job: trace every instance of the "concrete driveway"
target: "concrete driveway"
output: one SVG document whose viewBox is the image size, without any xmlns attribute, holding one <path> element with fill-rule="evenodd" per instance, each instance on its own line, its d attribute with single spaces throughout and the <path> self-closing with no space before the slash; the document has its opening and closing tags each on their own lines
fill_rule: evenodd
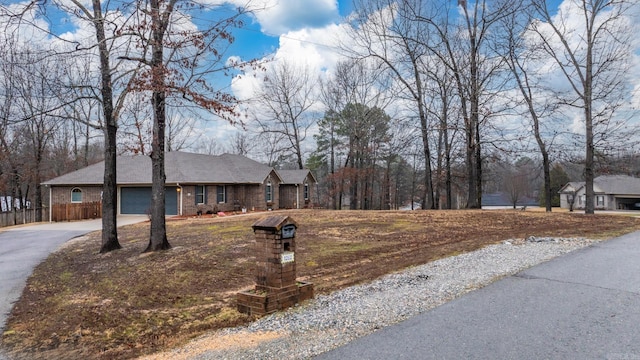
<svg viewBox="0 0 640 360">
<path fill-rule="evenodd" d="M 62 244 L 73 238 L 101 229 L 101 219 L 72 222 L 48 223 L 20 226 L 0 229 L 0 334 L 4 329 L 8 314 L 11 310 L 14 302 L 18 300 L 29 276 L 35 267 Z M 117 221 L 119 226 L 142 222 L 148 220 L 147 216 L 120 216 Z"/>
</svg>

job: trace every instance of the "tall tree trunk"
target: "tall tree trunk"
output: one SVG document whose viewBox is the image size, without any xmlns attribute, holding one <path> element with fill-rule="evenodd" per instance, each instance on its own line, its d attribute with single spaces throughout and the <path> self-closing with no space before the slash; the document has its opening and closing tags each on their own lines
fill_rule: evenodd
<svg viewBox="0 0 640 360">
<path fill-rule="evenodd" d="M 295 142 L 296 146 L 295 148 L 297 160 L 298 169 L 302 170 L 304 167 L 303 157 L 298 133 L 298 129 L 294 127 L 294 132 L 296 137 Z"/>
<path fill-rule="evenodd" d="M 416 79 L 416 103 L 418 107 L 421 126 L 425 172 L 425 177 L 424 181 L 425 191 L 423 198 L 423 209 L 433 209 L 435 205 L 432 178 L 431 157 L 428 134 L 428 125 L 427 116 L 424 107 L 424 97 L 421 79 L 419 69 L 417 65 L 417 59 L 412 59 L 415 79 Z"/>
<path fill-rule="evenodd" d="M 166 13 L 167 18 L 161 17 L 159 0 L 151 0 L 152 34 L 151 80 L 152 84 L 152 105 L 154 120 L 153 124 L 151 161 L 152 165 L 152 174 L 151 222 L 149 243 L 144 252 L 164 250 L 171 248 L 166 235 L 165 202 L 165 189 L 166 177 L 164 160 L 165 156 L 166 92 L 163 50 L 164 46 L 163 39 L 170 12 Z"/>
<path fill-rule="evenodd" d="M 480 133 L 480 129 L 479 114 L 476 120 L 476 129 L 475 133 L 476 137 L 475 142 L 475 154 L 476 176 L 476 186 L 477 188 L 476 193 L 477 199 L 476 201 L 478 208 L 482 208 L 482 195 L 483 191 L 482 186 L 483 182 L 482 173 L 482 163 L 481 148 Z"/>
<path fill-rule="evenodd" d="M 467 208 L 473 209 L 479 207 L 477 203 L 477 190 L 476 181 L 477 179 L 475 161 L 475 152 L 474 141 L 475 137 L 473 124 L 471 126 L 471 119 L 466 119 L 466 149 L 465 156 L 467 171 Z"/>
<path fill-rule="evenodd" d="M 533 118 L 534 128 L 534 134 L 540 150 L 543 160 L 544 188 L 545 210 L 547 212 L 552 212 L 552 205 L 551 203 L 553 194 L 551 192 L 551 184 L 550 165 L 549 154 L 543 139 L 540 133 L 539 126 L 539 120 L 531 102 L 527 97 L 527 102 L 529 102 L 529 106 L 531 114 Z"/>
<path fill-rule="evenodd" d="M 35 179 L 34 177 L 35 185 L 35 222 L 42 222 L 42 212 L 43 202 L 41 182 L 40 167 L 42 165 L 37 165 Z"/>
<path fill-rule="evenodd" d="M 592 117 L 590 104 L 586 104 L 585 108 L 586 138 L 586 148 L 585 171 L 585 191 L 586 193 L 585 214 L 594 214 L 595 207 L 594 204 L 594 156 L 593 129 Z"/>
<path fill-rule="evenodd" d="M 479 107 L 477 95 L 472 88 L 470 102 L 471 110 L 467 132 L 467 154 L 469 183 L 468 204 L 468 208 L 475 209 L 481 208 L 481 182 L 482 178 L 481 171 L 480 145 L 479 142 L 480 134 L 478 133 L 479 127 Z M 472 78 L 474 73 L 472 69 Z"/>
<path fill-rule="evenodd" d="M 392 206 L 391 205 L 391 166 L 393 161 L 393 157 L 388 157 L 387 161 L 387 165 L 385 171 L 385 178 L 383 188 L 384 197 L 383 200 L 382 209 L 387 210 L 391 210 Z"/>
<path fill-rule="evenodd" d="M 446 192 L 446 204 L 445 209 L 452 209 L 452 181 L 451 162 L 450 145 L 448 144 L 448 140 L 445 140 L 447 149 L 446 150 L 445 166 L 446 176 L 445 184 Z"/>
<path fill-rule="evenodd" d="M 443 156 L 444 158 L 443 150 L 443 146 L 444 130 L 441 125 L 438 132 L 437 151 L 436 172 L 436 176 L 435 193 L 434 200 L 435 198 L 435 209 L 441 209 L 442 205 L 440 202 L 442 185 L 442 175 L 444 171 L 443 166 Z"/>
<path fill-rule="evenodd" d="M 330 123 L 330 131 L 331 135 L 330 140 L 330 166 L 331 180 L 329 183 L 331 198 L 331 208 L 335 210 L 339 210 L 341 206 L 341 202 L 340 200 L 342 196 L 342 192 L 340 189 L 338 192 L 335 176 L 335 141 L 334 136 L 335 132 L 333 119 Z"/>
<path fill-rule="evenodd" d="M 544 177 L 545 205 L 545 212 L 552 212 L 552 205 L 551 203 L 552 199 L 551 186 L 550 163 L 548 154 L 545 150 L 542 154 L 543 156 L 543 169 Z"/>
<path fill-rule="evenodd" d="M 34 176 L 35 190 L 35 222 L 42 222 L 42 211 L 41 211 L 43 203 L 42 190 L 41 183 L 42 181 L 41 176 L 41 172 L 44 152 L 43 148 L 44 141 L 38 141 L 38 145 L 36 147 Z"/>
<path fill-rule="evenodd" d="M 465 16 L 469 38 L 469 71 L 470 75 L 469 92 L 470 114 L 469 112 L 466 125 L 467 135 L 467 149 L 468 183 L 469 187 L 468 192 L 468 208 L 481 208 L 482 188 L 482 167 L 480 141 L 480 116 L 479 112 L 480 104 L 479 43 L 482 41 L 478 37 L 478 15 L 477 11 L 479 6 L 483 6 L 485 2 L 474 4 L 475 10 L 474 16 L 469 16 L 466 5 L 462 6 Z"/>
<path fill-rule="evenodd" d="M 82 167 L 86 167 L 89 166 L 89 152 L 91 135 L 91 128 L 88 123 L 85 127 L 84 151 L 82 159 Z M 115 128 L 115 132 L 113 134 L 113 141 L 116 141 L 117 124 L 117 120 L 112 116 L 111 124 Z M 106 143 L 105 146 L 106 148 Z M 76 160 L 78 159 L 73 159 Z"/>
<path fill-rule="evenodd" d="M 443 140 L 445 148 L 445 181 L 446 203 L 443 209 L 452 209 L 452 185 L 451 162 L 451 146 L 449 142 L 448 126 L 447 122 L 448 114 L 446 96 L 446 90 L 445 95 L 443 103 L 443 125 L 442 123 L 443 131 Z"/>
<path fill-rule="evenodd" d="M 100 253 L 105 253 L 121 248 L 117 235 L 117 196 L 116 189 L 117 185 L 116 168 L 116 133 L 117 127 L 116 120 L 113 115 L 113 100 L 111 70 L 109 62 L 109 51 L 107 47 L 104 25 L 104 19 L 101 10 L 101 4 L 99 0 L 93 0 L 94 22 L 95 27 L 100 60 L 101 84 L 101 89 L 103 112 L 105 123 L 104 133 L 105 137 L 105 166 L 103 182 L 102 205 L 102 242 Z"/>
<path fill-rule="evenodd" d="M 13 217 L 13 225 L 17 225 L 16 210 L 17 210 L 15 205 L 18 194 L 19 186 L 19 180 L 20 176 L 17 169 L 13 163 L 11 163 L 12 170 L 11 173 L 11 205 L 8 210 L 13 212 L 14 216 Z"/>
<path fill-rule="evenodd" d="M 416 182 L 417 175 L 416 160 L 417 153 L 414 153 L 413 164 L 412 180 L 411 191 L 411 210 L 415 210 L 415 205 L 414 207 L 415 202 Z M 421 205 L 424 206 L 424 203 Z"/>
<path fill-rule="evenodd" d="M 366 209 L 368 210 L 375 209 L 376 207 L 374 199 L 375 187 L 376 169 L 377 155 L 375 151 L 373 157 L 369 162 L 369 167 L 368 165 L 366 180 L 367 178 L 367 199 L 368 197 Z"/>
<path fill-rule="evenodd" d="M 350 178 L 351 182 L 350 191 L 350 210 L 354 210 L 358 209 L 358 188 L 359 176 L 357 166 L 357 162 L 354 160 L 357 155 L 351 158 L 351 171 Z"/>
<path fill-rule="evenodd" d="M 587 49 L 585 69 L 584 88 L 584 102 L 585 124 L 586 148 L 585 171 L 585 189 L 586 195 L 585 214 L 594 214 L 595 207 L 594 200 L 594 150 L 593 127 L 593 116 L 592 112 L 593 98 L 592 94 L 593 88 L 593 42 L 591 28 L 588 26 L 587 37 Z"/>
</svg>

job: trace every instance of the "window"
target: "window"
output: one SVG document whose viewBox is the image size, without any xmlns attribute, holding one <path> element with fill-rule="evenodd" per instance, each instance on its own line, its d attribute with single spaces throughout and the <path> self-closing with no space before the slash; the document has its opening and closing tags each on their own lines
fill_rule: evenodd
<svg viewBox="0 0 640 360">
<path fill-rule="evenodd" d="M 217 188 L 217 202 L 220 203 L 225 203 L 226 201 L 226 186 L 222 185 L 218 185 Z"/>
<path fill-rule="evenodd" d="M 579 205 L 580 205 L 586 204 L 586 195 L 583 195 L 579 197 Z"/>
<path fill-rule="evenodd" d="M 267 203 L 271 203 L 273 201 L 272 186 L 271 182 L 268 182 L 265 189 L 265 195 L 266 201 Z"/>
<path fill-rule="evenodd" d="M 78 188 L 75 188 L 71 190 L 71 202 L 74 203 L 81 203 L 82 201 L 82 190 Z"/>
<path fill-rule="evenodd" d="M 195 203 L 198 204 L 205 204 L 206 202 L 206 197 L 205 186 L 203 185 L 196 185 L 195 188 Z"/>
<path fill-rule="evenodd" d="M 304 186 L 304 200 L 309 200 L 309 185 L 305 183 Z"/>
<path fill-rule="evenodd" d="M 600 195 L 596 196 L 596 206 L 600 207 L 604 207 L 605 203 L 604 197 L 603 195 Z"/>
</svg>

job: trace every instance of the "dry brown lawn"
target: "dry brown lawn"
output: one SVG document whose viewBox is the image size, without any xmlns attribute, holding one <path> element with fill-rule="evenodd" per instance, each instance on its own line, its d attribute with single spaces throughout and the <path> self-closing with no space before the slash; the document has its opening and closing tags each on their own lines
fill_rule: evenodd
<svg viewBox="0 0 640 360">
<path fill-rule="evenodd" d="M 104 255 L 98 254 L 100 233 L 93 233 L 68 243 L 36 268 L 20 299 L 15 305 L 2 338 L 2 346 L 18 359 L 127 359 L 172 348 L 208 331 L 248 323 L 254 319 L 235 311 L 235 292 L 253 286 L 252 224 L 269 212 L 241 216 L 189 218 L 167 221 L 168 238 L 173 248 L 164 252 L 141 254 L 148 242 L 149 224 L 145 223 L 119 228 L 119 238 L 124 249 Z M 640 229 L 640 220 L 630 216 L 535 212 L 531 211 L 422 211 L 408 212 L 302 210 L 277 213 L 290 215 L 298 224 L 296 261 L 299 279 L 314 282 L 316 293 L 327 293 L 347 286 L 372 280 L 382 275 L 443 257 L 474 250 L 492 243 L 531 236 L 546 236 L 607 238 Z"/>
</svg>

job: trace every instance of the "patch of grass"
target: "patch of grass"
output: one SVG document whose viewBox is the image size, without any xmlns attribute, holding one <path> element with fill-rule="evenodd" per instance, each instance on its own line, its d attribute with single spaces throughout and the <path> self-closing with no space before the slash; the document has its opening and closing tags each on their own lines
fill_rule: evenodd
<svg viewBox="0 0 640 360">
<path fill-rule="evenodd" d="M 149 224 L 139 224 L 120 228 L 118 232 L 123 249 L 106 254 L 98 254 L 101 233 L 93 233 L 53 254 L 35 269 L 19 301 L 15 304 L 2 337 L 3 345 L 15 359 L 128 359 L 177 346 L 207 331 L 249 323 L 253 318 L 235 311 L 235 294 L 254 285 L 254 237 L 251 225 L 265 213 L 238 217 L 187 219 L 168 223 L 167 230 L 172 249 L 164 252 L 141 254 L 148 242 Z M 372 280 L 382 275 L 444 257 L 471 251 L 502 240 L 532 236 L 547 236 L 607 238 L 640 229 L 640 219 L 625 216 L 509 211 L 416 211 L 412 212 L 299 210 L 279 213 L 289 215 L 298 223 L 296 256 L 298 279 L 313 282 L 316 293 L 327 293 L 343 287 Z"/>
<path fill-rule="evenodd" d="M 71 280 L 72 280 L 74 275 L 71 271 L 67 270 L 66 270 L 59 274 L 60 280 L 61 282 L 67 283 Z"/>
<path fill-rule="evenodd" d="M 413 232 L 418 231 L 424 227 L 420 222 L 413 221 L 410 219 L 404 219 L 400 218 L 402 219 L 397 219 L 390 224 L 389 229 L 391 231 L 408 231 Z"/>
<path fill-rule="evenodd" d="M 246 235 L 247 231 L 252 232 L 250 227 L 249 229 L 243 224 L 236 224 L 228 226 L 223 226 L 219 224 L 208 226 L 207 230 L 216 233 L 221 236 L 226 235 Z"/>
</svg>

